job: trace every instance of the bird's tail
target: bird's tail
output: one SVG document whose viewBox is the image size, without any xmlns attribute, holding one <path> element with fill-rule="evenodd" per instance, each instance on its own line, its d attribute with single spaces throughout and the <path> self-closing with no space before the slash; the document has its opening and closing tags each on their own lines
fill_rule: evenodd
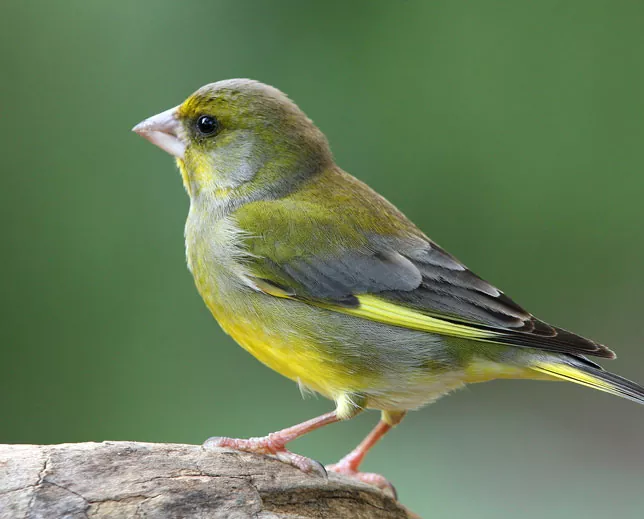
<svg viewBox="0 0 644 519">
<path fill-rule="evenodd" d="M 533 370 L 556 378 L 572 382 L 589 387 L 631 400 L 640 404 L 644 404 L 644 387 L 617 375 L 603 370 L 601 368 L 579 363 L 574 364 L 561 361 L 541 361 L 532 366 Z"/>
</svg>

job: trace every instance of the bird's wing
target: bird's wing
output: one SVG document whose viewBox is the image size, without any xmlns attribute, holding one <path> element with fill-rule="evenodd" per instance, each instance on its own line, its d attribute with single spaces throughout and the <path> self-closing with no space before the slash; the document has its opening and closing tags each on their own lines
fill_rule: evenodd
<svg viewBox="0 0 644 519">
<path fill-rule="evenodd" d="M 248 253 L 246 264 L 256 288 L 272 296 L 295 299 L 332 310 L 392 325 L 457 337 L 563 353 L 614 358 L 614 353 L 604 346 L 559 328 L 547 324 L 531 315 L 502 292 L 466 268 L 463 264 L 420 233 L 384 235 L 357 228 L 349 210 L 342 220 L 299 204 L 297 208 L 279 207 L 280 200 L 248 205 L 239 212 L 241 226 L 247 235 L 246 242 Z"/>
</svg>

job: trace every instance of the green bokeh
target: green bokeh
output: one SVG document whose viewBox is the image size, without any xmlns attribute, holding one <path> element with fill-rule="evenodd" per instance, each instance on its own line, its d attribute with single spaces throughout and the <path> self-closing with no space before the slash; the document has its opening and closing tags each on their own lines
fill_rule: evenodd
<svg viewBox="0 0 644 519">
<path fill-rule="evenodd" d="M 436 240 L 540 317 L 610 344 L 621 355 L 609 368 L 644 383 L 644 334 L 641 324 L 644 253 L 644 2 L 624 0 L 451 0 L 257 1 L 5 0 L 1 7 L 0 149 L 3 162 L 0 195 L 0 345 L 0 442 L 49 443 L 111 439 L 197 443 L 211 435 L 259 435 L 331 409 L 324 399 L 302 400 L 295 385 L 259 364 L 221 332 L 198 296 L 185 266 L 182 233 L 188 203 L 170 157 L 128 131 L 139 120 L 176 104 L 204 83 L 231 77 L 253 77 L 286 91 L 326 132 L 340 165 L 385 194 Z M 641 518 L 644 507 L 644 410 L 631 403 L 570 385 L 504 381 L 472 387 L 412 415 L 369 456 L 364 468 L 383 472 L 396 484 L 403 502 L 426 517 Z M 358 442 L 378 417 L 373 412 L 299 440 L 295 450 L 330 463 Z"/>
</svg>

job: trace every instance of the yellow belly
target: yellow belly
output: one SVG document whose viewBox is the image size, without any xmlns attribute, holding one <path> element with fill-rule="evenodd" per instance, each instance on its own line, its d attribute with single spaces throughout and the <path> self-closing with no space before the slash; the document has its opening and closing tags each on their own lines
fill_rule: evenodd
<svg viewBox="0 0 644 519">
<path fill-rule="evenodd" d="M 258 323 L 248 322 L 240 323 L 238 317 L 229 315 L 225 312 L 214 310 L 213 314 L 221 326 L 233 339 L 258 360 L 273 370 L 303 386 L 335 400 L 345 393 L 358 391 L 359 377 L 345 371 L 342 366 L 327 357 L 320 348 L 294 333 L 286 338 Z"/>
</svg>

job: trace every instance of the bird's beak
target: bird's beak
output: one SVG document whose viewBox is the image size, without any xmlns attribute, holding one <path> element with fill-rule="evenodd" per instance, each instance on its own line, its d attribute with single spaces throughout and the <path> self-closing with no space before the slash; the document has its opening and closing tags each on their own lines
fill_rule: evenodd
<svg viewBox="0 0 644 519">
<path fill-rule="evenodd" d="M 170 154 L 178 158 L 183 159 L 186 146 L 180 134 L 180 123 L 177 117 L 177 106 L 144 120 L 132 128 L 132 131 L 148 140 Z"/>
</svg>

